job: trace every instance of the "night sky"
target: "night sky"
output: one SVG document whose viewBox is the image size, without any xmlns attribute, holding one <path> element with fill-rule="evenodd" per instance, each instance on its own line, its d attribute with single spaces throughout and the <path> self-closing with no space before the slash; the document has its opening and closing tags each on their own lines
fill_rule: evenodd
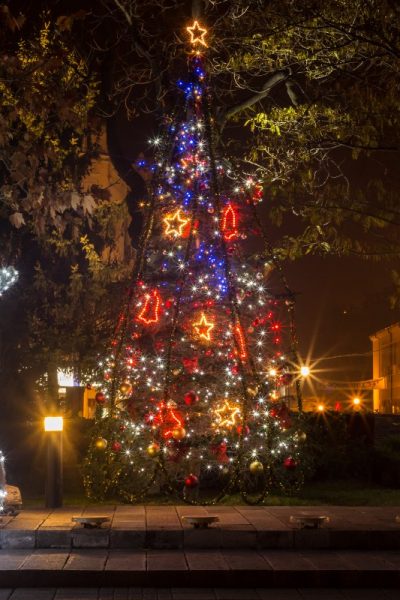
<svg viewBox="0 0 400 600">
<path fill-rule="evenodd" d="M 364 260 L 346 257 L 340 258 L 332 257 L 306 257 L 286 266 L 286 272 L 293 289 L 298 292 L 297 307 L 297 323 L 301 353 L 306 358 L 308 354 L 313 361 L 322 357 L 344 357 L 323 360 L 317 365 L 319 378 L 327 382 L 355 381 L 372 378 L 372 361 L 370 335 L 395 322 L 399 319 L 398 311 L 391 309 L 389 300 L 391 289 L 391 268 L 395 265 L 373 263 Z M 342 399 L 352 391 L 328 390 L 332 398 Z M 363 354 L 363 356 L 345 356 L 352 354 Z"/>
</svg>

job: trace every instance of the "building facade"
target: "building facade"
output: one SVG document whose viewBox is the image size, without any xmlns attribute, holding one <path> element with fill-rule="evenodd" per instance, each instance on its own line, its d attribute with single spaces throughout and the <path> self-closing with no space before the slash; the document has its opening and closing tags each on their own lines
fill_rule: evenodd
<svg viewBox="0 0 400 600">
<path fill-rule="evenodd" d="M 373 364 L 373 401 L 374 411 L 386 414 L 400 414 L 400 323 L 396 323 L 370 336 L 372 342 Z"/>
</svg>

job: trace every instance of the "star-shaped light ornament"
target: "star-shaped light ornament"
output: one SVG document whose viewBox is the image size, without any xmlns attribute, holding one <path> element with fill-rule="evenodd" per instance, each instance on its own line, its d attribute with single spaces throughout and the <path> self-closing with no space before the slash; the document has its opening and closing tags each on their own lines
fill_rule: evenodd
<svg viewBox="0 0 400 600">
<path fill-rule="evenodd" d="M 172 237 L 181 237 L 184 233 L 185 228 L 189 222 L 189 219 L 184 217 L 182 213 L 181 209 L 177 209 L 174 213 L 168 214 L 163 220 L 165 227 L 165 235 Z"/>
<path fill-rule="evenodd" d="M 207 35 L 207 29 L 201 27 L 197 20 L 195 20 L 192 26 L 187 27 L 187 31 L 189 32 L 190 36 L 190 42 L 193 46 L 199 44 L 207 48 L 207 44 L 205 40 L 205 36 Z"/>
<path fill-rule="evenodd" d="M 240 409 L 238 405 L 233 403 L 231 404 L 228 399 L 225 399 L 223 403 L 218 406 L 214 411 L 216 416 L 214 427 L 222 429 L 230 429 L 240 424 Z"/>
<path fill-rule="evenodd" d="M 196 334 L 202 339 L 206 341 L 211 341 L 211 333 L 215 325 L 214 323 L 208 322 L 206 316 L 203 311 L 199 321 L 193 324 Z"/>
</svg>

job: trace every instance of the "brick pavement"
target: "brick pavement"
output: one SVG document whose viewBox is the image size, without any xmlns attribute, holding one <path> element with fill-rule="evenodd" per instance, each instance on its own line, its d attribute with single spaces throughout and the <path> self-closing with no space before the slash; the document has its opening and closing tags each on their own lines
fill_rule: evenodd
<svg viewBox="0 0 400 600">
<path fill-rule="evenodd" d="M 41 509 L 23 511 L 15 518 L 4 517 L 0 526 L 0 600 L 91 598 L 118 598 L 144 600 L 344 600 L 394 600 L 399 598 L 400 576 L 400 525 L 395 519 L 400 509 L 395 507 L 270 507 L 110 506 L 89 506 L 49 511 Z M 290 522 L 290 516 L 304 513 L 329 515 L 330 523 L 317 530 L 300 529 Z M 110 523 L 99 529 L 89 530 L 72 523 L 72 515 L 109 515 Z M 217 515 L 221 521 L 207 530 L 194 529 L 181 519 L 184 515 Z"/>
<path fill-rule="evenodd" d="M 387 588 L 374 589 L 366 588 L 356 588 L 352 589 L 334 588 L 263 589 L 249 588 L 240 590 L 229 588 L 216 589 L 180 588 L 120 588 L 30 588 L 0 589 L 0 600 L 398 600 L 398 591 Z"/>
<path fill-rule="evenodd" d="M 400 549 L 400 524 L 395 522 L 395 517 L 400 514 L 400 507 L 278 507 L 220 506 L 212 507 L 170 506 L 95 506 L 57 509 L 52 511 L 42 509 L 24 510 L 15 518 L 3 517 L 0 527 L 0 549 L 60 548 L 66 549 L 111 548 L 194 549 L 214 548 L 285 549 Z M 290 522 L 290 516 L 301 513 L 324 514 L 330 518 L 330 522 L 321 529 L 315 530 L 300 529 Z M 109 515 L 110 523 L 97 530 L 87 530 L 71 522 L 72 516 L 86 515 Z M 182 520 L 183 515 L 217 515 L 221 521 L 206 530 L 194 529 Z"/>
<path fill-rule="evenodd" d="M 111 587 L 115 586 L 158 587 L 238 588 L 255 587 L 265 588 L 332 587 L 356 587 L 361 585 L 375 587 L 400 587 L 400 551 L 327 551 L 265 550 L 255 551 L 250 549 L 234 550 L 229 549 L 211 550 L 109 550 L 103 549 L 66 551 L 61 549 L 11 550 L 0 550 L 0 587 L 11 588 L 19 586 L 30 587 L 41 587 L 43 583 L 54 588 L 64 586 L 98 586 Z"/>
</svg>

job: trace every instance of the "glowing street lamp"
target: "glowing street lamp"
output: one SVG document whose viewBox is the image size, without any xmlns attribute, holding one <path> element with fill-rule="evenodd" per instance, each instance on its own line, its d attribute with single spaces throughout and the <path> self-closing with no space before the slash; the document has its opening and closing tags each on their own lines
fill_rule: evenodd
<svg viewBox="0 0 400 600">
<path fill-rule="evenodd" d="M 46 435 L 47 447 L 47 466 L 45 492 L 45 502 L 46 508 L 54 508 L 61 507 L 63 503 L 63 481 L 62 446 L 63 416 L 48 416 L 44 418 L 44 430 Z"/>
<path fill-rule="evenodd" d="M 361 403 L 361 399 L 358 397 L 354 397 L 352 400 L 353 405 L 354 409 L 358 409 L 360 407 Z"/>
<path fill-rule="evenodd" d="M 59 416 L 49 416 L 44 418 L 44 430 L 47 432 L 53 432 L 57 431 L 58 432 L 63 431 L 63 417 Z"/>
<path fill-rule="evenodd" d="M 307 378 L 310 374 L 310 368 L 306 365 L 302 365 L 300 369 L 300 375 L 305 378 L 306 376 Z"/>
<path fill-rule="evenodd" d="M 325 405 L 321 403 L 317 405 L 317 411 L 321 413 L 325 411 Z"/>
</svg>

